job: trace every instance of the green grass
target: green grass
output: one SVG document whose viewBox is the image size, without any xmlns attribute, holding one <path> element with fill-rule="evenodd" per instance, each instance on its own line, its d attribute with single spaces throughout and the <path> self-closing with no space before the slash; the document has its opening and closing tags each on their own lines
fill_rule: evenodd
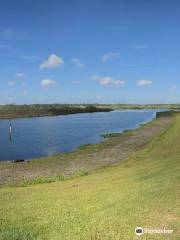
<svg viewBox="0 0 180 240">
<path fill-rule="evenodd" d="M 101 137 L 106 138 L 120 137 L 119 136 L 123 133 L 108 133 L 106 134 L 101 134 Z"/>
<path fill-rule="evenodd" d="M 138 152 L 117 166 L 105 168 L 88 175 L 84 172 L 77 173 L 77 177 L 64 181 L 60 181 L 49 183 L 32 185 L 25 187 L 10 187 L 2 188 L 0 194 L 0 240 L 93 240 L 108 240 L 165 239 L 179 239 L 178 229 L 180 229 L 180 222 L 178 217 L 180 212 L 179 206 L 180 158 L 180 114 L 175 114 L 173 123 L 167 131 L 162 132 L 151 141 L 145 149 Z M 173 229 L 174 233 L 170 235 L 166 234 L 162 235 L 157 234 L 138 236 L 134 235 L 134 228 L 138 226 L 161 229 Z"/>
<path fill-rule="evenodd" d="M 20 180 L 19 186 L 24 187 L 25 187 L 29 185 L 39 184 L 46 183 L 50 183 L 58 181 L 63 181 L 65 180 L 64 176 L 58 175 L 60 176 L 55 176 L 45 177 L 47 176 L 42 177 L 38 177 L 34 178 L 31 180 L 27 178 L 24 177 L 21 181 Z"/>
<path fill-rule="evenodd" d="M 113 133 L 101 134 L 100 136 L 104 138 L 109 138 L 120 137 L 123 133 L 125 136 L 125 132 L 127 135 L 128 133 L 132 134 L 133 133 L 133 129 L 127 129 L 122 132 Z M 143 124 L 146 125 L 147 125 L 147 123 Z"/>
</svg>

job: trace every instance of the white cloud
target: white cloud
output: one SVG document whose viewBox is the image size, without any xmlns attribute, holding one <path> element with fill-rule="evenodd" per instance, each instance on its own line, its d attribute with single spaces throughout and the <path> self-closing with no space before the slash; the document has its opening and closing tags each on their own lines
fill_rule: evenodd
<svg viewBox="0 0 180 240">
<path fill-rule="evenodd" d="M 152 81 L 150 80 L 138 80 L 137 82 L 137 86 L 147 86 L 152 84 Z"/>
<path fill-rule="evenodd" d="M 82 63 L 81 62 L 78 58 L 73 58 L 72 61 L 76 67 L 80 68 L 84 67 L 84 64 Z"/>
<path fill-rule="evenodd" d="M 95 75 L 91 77 L 91 80 L 95 80 L 99 82 L 100 84 L 104 86 L 109 85 L 113 86 L 114 85 L 121 85 L 125 84 L 125 81 L 121 80 L 117 80 L 107 76 L 108 77 L 100 77 Z"/>
<path fill-rule="evenodd" d="M 45 87 L 52 86 L 56 84 L 56 81 L 52 79 L 43 79 L 42 81 L 41 79 L 41 84 L 40 82 L 41 86 Z"/>
<path fill-rule="evenodd" d="M 21 79 L 25 79 L 26 75 L 24 73 L 18 72 L 20 73 L 16 73 L 16 79 L 23 80 Z"/>
<path fill-rule="evenodd" d="M 64 65 L 64 62 L 62 58 L 54 54 L 51 54 L 48 58 L 48 60 L 44 61 L 40 66 L 41 69 L 50 68 L 54 68 L 59 67 Z"/>
<path fill-rule="evenodd" d="M 16 83 L 16 81 L 9 81 L 8 84 L 10 86 L 14 86 Z"/>
<path fill-rule="evenodd" d="M 109 61 L 119 58 L 119 53 L 113 52 L 109 52 L 111 53 L 107 53 L 102 56 L 101 61 L 104 63 L 108 61 Z"/>
</svg>

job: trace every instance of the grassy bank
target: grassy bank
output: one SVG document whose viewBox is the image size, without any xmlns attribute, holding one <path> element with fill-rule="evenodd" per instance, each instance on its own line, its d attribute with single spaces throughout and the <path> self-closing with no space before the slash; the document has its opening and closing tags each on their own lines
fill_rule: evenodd
<svg viewBox="0 0 180 240">
<path fill-rule="evenodd" d="M 145 239 L 179 239 L 178 229 L 180 229 L 178 216 L 180 212 L 179 205 L 179 183 L 180 177 L 179 173 L 180 167 L 180 114 L 174 114 L 171 118 L 172 121 L 162 130 L 156 134 L 142 150 L 137 151 L 129 156 L 126 160 L 115 166 L 99 170 L 86 176 L 76 177 L 67 181 L 44 184 L 38 184 L 25 187 L 2 188 L 0 194 L 0 239 L 5 240 L 32 240 L 36 239 L 41 240 L 72 240 L 88 239 L 95 240 L 120 240 Z M 138 226 L 159 229 L 165 228 L 174 230 L 173 234 L 150 234 L 139 237 L 134 234 L 134 228 Z"/>
</svg>

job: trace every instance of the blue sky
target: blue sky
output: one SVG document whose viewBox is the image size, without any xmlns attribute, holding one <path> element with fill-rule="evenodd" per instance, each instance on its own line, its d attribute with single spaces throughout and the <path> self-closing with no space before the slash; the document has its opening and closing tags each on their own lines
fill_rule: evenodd
<svg viewBox="0 0 180 240">
<path fill-rule="evenodd" d="M 180 102 L 180 27 L 180 0 L 153 0 L 149 1 L 141 0 L 26 0 L 0 0 L 0 104 L 13 103 L 21 104 L 26 103 L 92 103 L 96 102 L 103 103 L 175 103 Z"/>
</svg>

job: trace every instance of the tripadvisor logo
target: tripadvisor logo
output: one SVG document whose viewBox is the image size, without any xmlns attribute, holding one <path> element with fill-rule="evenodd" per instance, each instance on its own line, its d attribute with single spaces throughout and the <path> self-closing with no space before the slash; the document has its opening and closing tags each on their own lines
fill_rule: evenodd
<svg viewBox="0 0 180 240">
<path fill-rule="evenodd" d="M 154 229 L 148 228 L 136 227 L 135 229 L 135 233 L 136 235 L 149 234 L 172 234 L 173 232 L 173 230 L 162 228 L 164 229 Z"/>
<path fill-rule="evenodd" d="M 135 228 L 135 234 L 137 235 L 141 235 L 145 232 L 144 231 L 142 227 L 139 227 Z"/>
</svg>

